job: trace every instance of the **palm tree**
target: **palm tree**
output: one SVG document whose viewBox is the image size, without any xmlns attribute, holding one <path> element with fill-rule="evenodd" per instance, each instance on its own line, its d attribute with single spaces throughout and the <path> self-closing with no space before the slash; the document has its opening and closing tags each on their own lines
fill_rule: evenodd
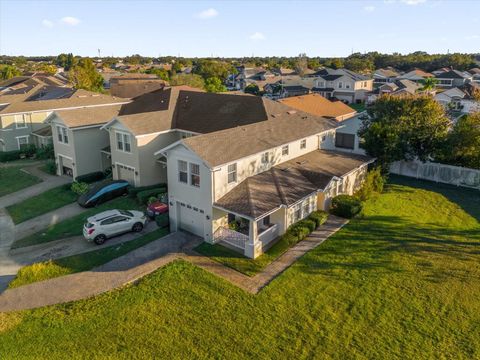
<svg viewBox="0 0 480 360">
<path fill-rule="evenodd" d="M 426 78 L 422 81 L 423 85 L 421 89 L 420 90 L 430 93 L 434 91 L 438 82 L 436 78 L 432 77 L 427 77 L 429 78 Z"/>
</svg>

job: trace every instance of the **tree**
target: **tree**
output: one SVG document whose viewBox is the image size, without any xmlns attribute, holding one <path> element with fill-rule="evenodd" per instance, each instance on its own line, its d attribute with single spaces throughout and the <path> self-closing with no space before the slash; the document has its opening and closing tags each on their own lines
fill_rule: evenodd
<svg viewBox="0 0 480 360">
<path fill-rule="evenodd" d="M 55 75 L 57 71 L 57 67 L 55 65 L 43 63 L 39 65 L 37 69 L 38 71 L 43 72 L 50 75 Z"/>
<path fill-rule="evenodd" d="M 428 96 L 414 96 L 402 97 L 385 95 L 379 98 L 367 111 L 368 115 L 363 117 L 362 124 L 358 134 L 364 141 L 364 148 L 369 155 L 377 158 L 384 171 L 388 170 L 390 164 L 395 161 L 417 159 L 424 161 L 432 158 L 438 151 L 446 138 L 450 122 L 446 116 L 443 107 L 436 101 Z"/>
<path fill-rule="evenodd" d="M 344 67 L 352 71 L 362 73 L 370 72 L 374 70 L 374 64 L 372 60 L 367 56 L 364 56 L 360 54 L 352 54 L 352 55 L 346 58 L 344 62 Z"/>
<path fill-rule="evenodd" d="M 76 63 L 76 59 L 73 55 L 72 53 L 67 54 L 61 53 L 63 54 L 58 55 L 56 60 L 56 64 L 60 67 L 63 67 L 65 71 L 69 71 Z"/>
<path fill-rule="evenodd" d="M 449 135 L 442 153 L 438 158 L 439 161 L 457 166 L 467 167 L 471 168 L 480 169 L 480 112 L 466 115 L 459 119 L 457 121 Z"/>
<path fill-rule="evenodd" d="M 259 89 L 258 85 L 252 83 L 248 85 L 247 85 L 244 90 L 245 93 L 253 94 L 254 95 L 258 95 L 259 93 Z"/>
<path fill-rule="evenodd" d="M 226 80 L 229 74 L 236 74 L 237 72 L 235 68 L 230 64 L 225 62 L 212 60 L 203 60 L 199 61 L 194 72 L 200 75 L 205 79 L 212 78 L 219 78 L 222 82 Z"/>
<path fill-rule="evenodd" d="M 151 68 L 146 71 L 147 74 L 153 74 L 157 76 L 159 78 L 166 81 L 169 81 L 169 73 L 167 70 L 159 68 Z"/>
<path fill-rule="evenodd" d="M 16 67 L 12 65 L 0 65 L 0 79 L 5 80 L 7 80 L 16 76 L 17 76 L 21 75 L 21 71 Z"/>
<path fill-rule="evenodd" d="M 204 89 L 205 85 L 204 81 L 202 77 L 196 74 L 175 74 L 177 75 L 173 75 L 170 79 L 170 85 L 175 86 L 185 85 L 188 86 L 201 89 Z"/>
<path fill-rule="evenodd" d="M 307 57 L 305 53 L 301 53 L 296 60 L 294 68 L 297 74 L 302 77 L 305 75 L 305 71 L 307 70 L 308 66 Z"/>
<path fill-rule="evenodd" d="M 215 77 L 212 77 L 205 80 L 205 90 L 208 92 L 223 92 L 227 91 L 226 87 L 219 78 Z"/>
<path fill-rule="evenodd" d="M 437 86 L 438 81 L 436 78 L 432 77 L 428 77 L 428 78 L 423 79 L 422 83 L 423 85 L 421 89 L 423 91 L 427 92 L 431 92 L 436 89 L 436 84 Z"/>
<path fill-rule="evenodd" d="M 90 58 L 83 58 L 79 60 L 78 64 L 73 67 L 70 72 L 70 79 L 75 88 L 79 89 L 83 89 L 91 91 L 102 92 L 104 91 L 103 86 L 103 77 L 97 72 L 93 63 Z"/>
</svg>

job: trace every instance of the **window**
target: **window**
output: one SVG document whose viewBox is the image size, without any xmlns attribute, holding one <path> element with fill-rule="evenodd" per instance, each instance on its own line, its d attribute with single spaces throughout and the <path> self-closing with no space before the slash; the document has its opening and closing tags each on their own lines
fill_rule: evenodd
<svg viewBox="0 0 480 360">
<path fill-rule="evenodd" d="M 303 206 L 303 216 L 306 217 L 310 212 L 310 203 L 308 199 L 307 202 L 306 200 Z"/>
<path fill-rule="evenodd" d="M 270 215 L 267 216 L 262 219 L 262 221 L 263 225 L 268 226 L 270 226 Z"/>
<path fill-rule="evenodd" d="M 355 138 L 355 134 L 349 134 L 337 132 L 336 134 L 335 141 L 335 146 L 341 148 L 354 149 Z"/>
<path fill-rule="evenodd" d="M 301 219 L 301 215 L 302 209 L 300 205 L 297 205 L 294 210 L 294 222 L 296 222 L 300 220 Z"/>
<path fill-rule="evenodd" d="M 187 162 L 179 159 L 178 164 L 179 178 L 179 182 L 186 183 L 184 184 L 188 183 L 188 177 L 187 166 Z"/>
<path fill-rule="evenodd" d="M 26 114 L 22 114 L 18 115 L 15 115 L 14 117 L 15 119 L 16 129 L 20 129 L 27 128 Z"/>
<path fill-rule="evenodd" d="M 282 156 L 287 156 L 289 153 L 289 147 L 290 146 L 286 145 L 282 147 Z"/>
<path fill-rule="evenodd" d="M 15 138 L 17 139 L 18 149 L 20 150 L 27 146 L 28 144 L 29 137 L 28 135 L 26 136 L 22 136 Z"/>
<path fill-rule="evenodd" d="M 306 149 L 306 139 L 302 139 L 304 140 L 301 140 L 300 145 L 300 149 Z"/>
<path fill-rule="evenodd" d="M 130 136 L 129 134 L 117 132 L 116 135 L 117 145 L 117 149 L 121 151 L 127 152 L 131 152 L 131 145 Z"/>
<path fill-rule="evenodd" d="M 68 135 L 68 131 L 66 127 L 61 126 L 57 126 L 57 131 L 58 141 L 62 143 L 67 144 L 69 143 Z"/>
<path fill-rule="evenodd" d="M 262 160 L 261 158 L 262 163 L 266 164 L 267 163 L 269 162 L 269 153 L 267 152 L 262 154 Z"/>
<path fill-rule="evenodd" d="M 366 81 L 363 83 L 365 88 L 366 86 L 367 88 L 367 82 Z"/>
<path fill-rule="evenodd" d="M 346 89 L 350 89 L 351 88 L 351 84 L 350 83 L 346 83 L 345 86 Z"/>
<path fill-rule="evenodd" d="M 338 84 L 338 88 L 340 89 L 343 88 L 343 82 L 339 82 Z"/>
<path fill-rule="evenodd" d="M 228 181 L 229 185 L 231 183 L 237 182 L 237 163 L 236 163 L 228 165 L 227 173 L 228 171 Z"/>
<path fill-rule="evenodd" d="M 200 167 L 198 164 L 190 163 L 190 177 L 191 185 L 196 187 L 200 187 Z"/>
</svg>

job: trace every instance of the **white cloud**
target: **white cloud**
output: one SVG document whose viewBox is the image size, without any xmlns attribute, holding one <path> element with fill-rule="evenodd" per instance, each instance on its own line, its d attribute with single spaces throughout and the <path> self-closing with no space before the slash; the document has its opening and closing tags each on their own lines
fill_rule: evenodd
<svg viewBox="0 0 480 360">
<path fill-rule="evenodd" d="M 65 16 L 67 17 L 63 17 L 60 21 L 65 24 L 72 26 L 74 26 L 78 25 L 81 21 L 77 18 L 69 16 Z"/>
<path fill-rule="evenodd" d="M 256 32 L 250 36 L 251 41 L 252 40 L 257 41 L 265 40 L 266 38 L 264 34 L 260 32 Z"/>
<path fill-rule="evenodd" d="M 373 12 L 375 10 L 375 6 L 373 6 L 369 5 L 371 6 L 366 6 L 362 9 L 364 9 L 364 11 L 369 12 Z"/>
<path fill-rule="evenodd" d="M 52 28 L 54 25 L 52 21 L 45 19 L 43 20 L 42 21 L 42 25 L 48 28 Z"/>
<path fill-rule="evenodd" d="M 216 17 L 219 14 L 217 10 L 213 8 L 209 8 L 196 14 L 196 17 L 202 19 L 208 19 Z"/>
<path fill-rule="evenodd" d="M 424 3 L 428 0 L 401 0 L 401 2 L 406 4 L 409 5 L 415 5 L 413 6 L 423 3 Z"/>
<path fill-rule="evenodd" d="M 471 36 L 466 36 L 465 39 L 468 40 L 480 39 L 480 35 L 469 35 Z"/>
</svg>

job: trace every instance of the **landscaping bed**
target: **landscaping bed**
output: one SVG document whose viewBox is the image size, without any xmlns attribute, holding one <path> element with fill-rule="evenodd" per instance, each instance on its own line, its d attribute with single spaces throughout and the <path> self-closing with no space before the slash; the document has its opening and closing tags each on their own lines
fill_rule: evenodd
<svg viewBox="0 0 480 360">
<path fill-rule="evenodd" d="M 16 192 L 25 188 L 36 184 L 42 182 L 41 179 L 26 172 L 17 167 L 0 167 L 0 197 L 8 194 Z"/>
<path fill-rule="evenodd" d="M 32 283 L 57 277 L 88 270 L 106 263 L 125 254 L 162 237 L 169 233 L 168 228 L 159 228 L 136 239 L 127 242 L 80 254 L 30 265 L 21 268 L 16 277 L 9 285 L 9 289 Z"/>
<path fill-rule="evenodd" d="M 24 238 L 18 240 L 13 243 L 12 248 L 16 248 L 34 245 L 64 238 L 82 235 L 83 226 L 87 218 L 103 211 L 112 209 L 135 210 L 143 210 L 143 206 L 139 205 L 134 199 L 127 197 L 121 197 L 100 205 L 97 207 L 89 209 L 82 213 L 73 217 L 53 225 L 41 231 Z"/>
<path fill-rule="evenodd" d="M 20 223 L 48 212 L 62 207 L 76 201 L 77 195 L 70 190 L 70 184 L 66 184 L 46 191 L 43 193 L 8 207 L 6 208 L 16 225 Z"/>
</svg>

